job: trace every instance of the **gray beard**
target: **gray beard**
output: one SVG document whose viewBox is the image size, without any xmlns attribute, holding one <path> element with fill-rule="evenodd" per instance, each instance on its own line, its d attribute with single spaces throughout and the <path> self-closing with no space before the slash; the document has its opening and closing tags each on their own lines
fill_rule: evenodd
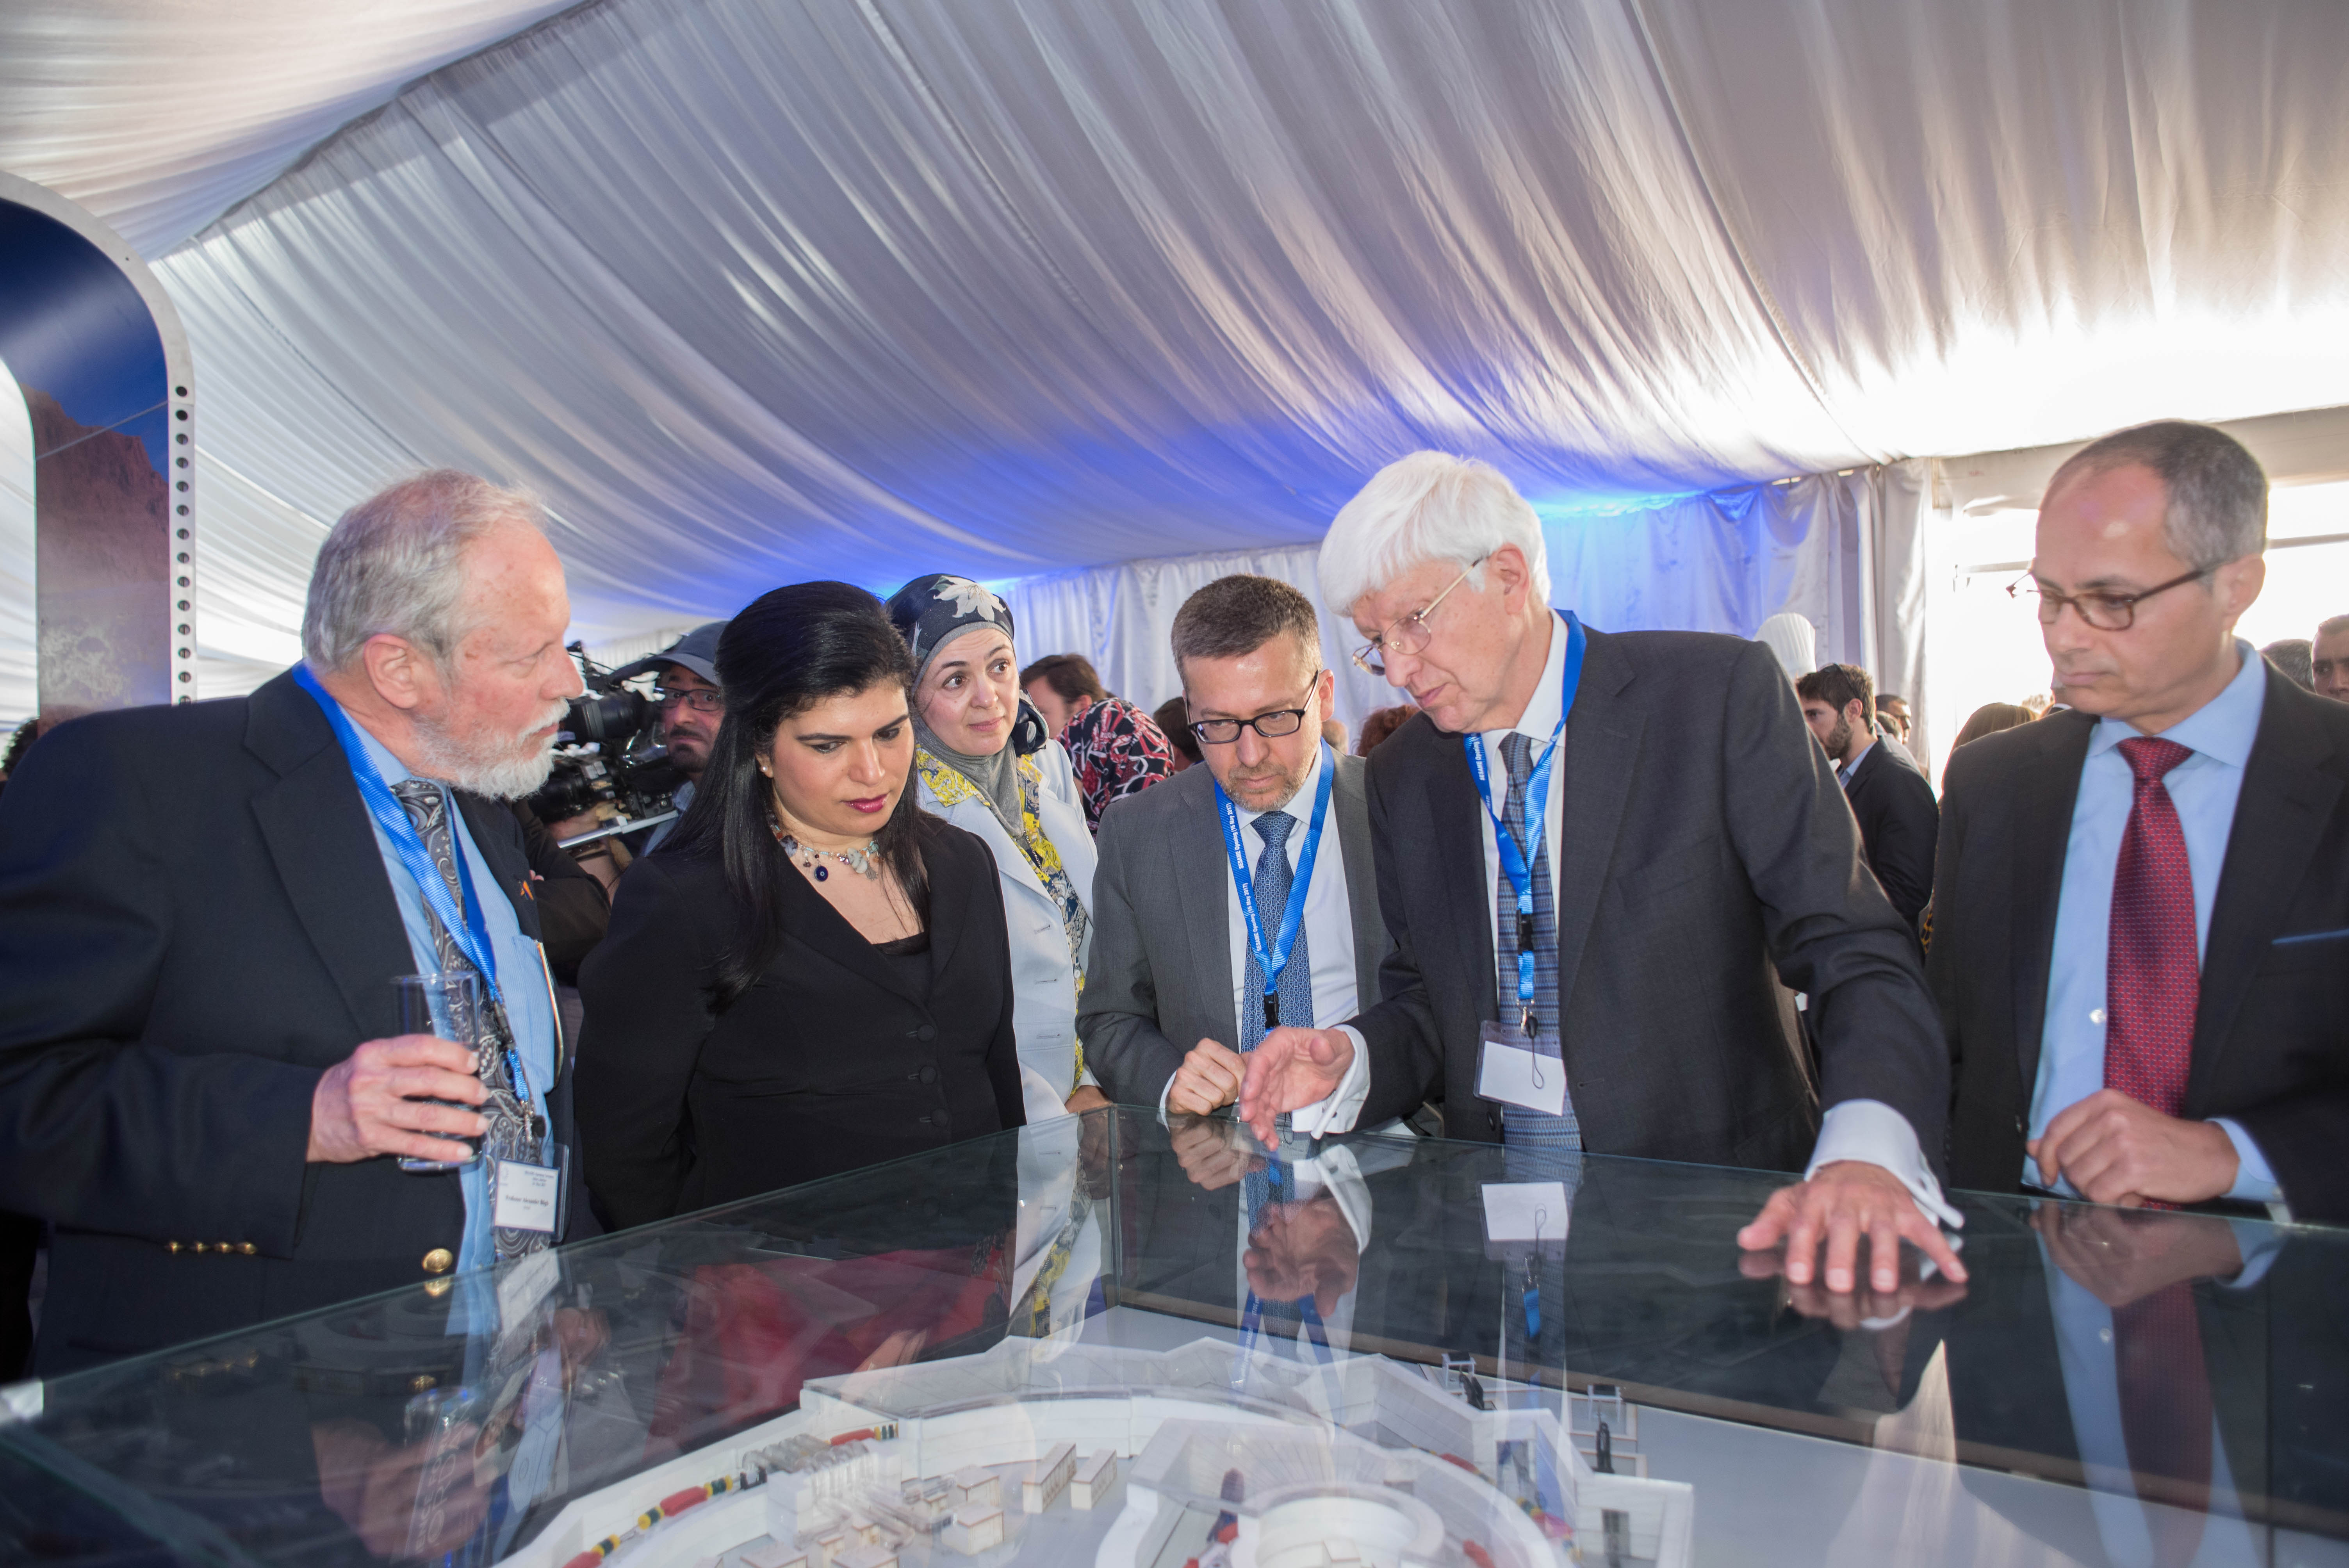
<svg viewBox="0 0 2349 1568">
<path fill-rule="evenodd" d="M 462 790 L 501 802 L 526 799 L 544 785 L 553 767 L 554 738 L 552 735 L 525 753 L 520 749 L 527 735 L 506 741 L 494 750 L 477 743 L 469 746 L 440 727 L 419 720 L 415 728 L 424 766 L 418 772 Z"/>
</svg>

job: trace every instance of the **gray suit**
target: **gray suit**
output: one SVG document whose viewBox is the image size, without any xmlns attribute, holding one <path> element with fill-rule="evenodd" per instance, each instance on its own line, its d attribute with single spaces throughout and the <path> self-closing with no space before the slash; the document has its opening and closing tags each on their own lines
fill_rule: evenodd
<svg viewBox="0 0 2349 1568">
<path fill-rule="evenodd" d="M 1116 801 L 1102 820 L 1093 892 L 1092 945 L 1077 1020 L 1087 1062 L 1110 1097 L 1119 1103 L 1154 1107 L 1188 1050 L 1205 1037 L 1237 1049 L 1239 1040 L 1229 944 L 1228 863 L 1209 769 L 1199 765 L 1143 793 Z M 1361 759 L 1338 758 L 1330 809 L 1338 849 L 1342 855 L 1351 911 L 1359 1003 L 1365 1008 L 1377 999 L 1380 965 L 1391 947 L 1380 913 Z M 1365 1126 L 1415 1108 L 1412 1102 L 1361 1122 Z"/>
</svg>

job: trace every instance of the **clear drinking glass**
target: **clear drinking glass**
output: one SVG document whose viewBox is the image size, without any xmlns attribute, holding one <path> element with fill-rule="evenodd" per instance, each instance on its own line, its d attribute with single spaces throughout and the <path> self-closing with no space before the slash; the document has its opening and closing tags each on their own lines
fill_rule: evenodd
<svg viewBox="0 0 2349 1568">
<path fill-rule="evenodd" d="M 481 1013 L 481 989 L 479 975 L 471 972 L 446 972 L 398 976 L 393 980 L 401 1034 L 428 1034 L 461 1046 L 478 1055 Z M 479 1140 L 436 1132 L 437 1136 L 464 1144 L 473 1151 L 465 1162 L 447 1162 L 403 1156 L 398 1161 L 401 1171 L 419 1172 L 455 1171 L 479 1158 Z M 456 1102 L 435 1101 L 470 1110 L 477 1108 Z"/>
</svg>

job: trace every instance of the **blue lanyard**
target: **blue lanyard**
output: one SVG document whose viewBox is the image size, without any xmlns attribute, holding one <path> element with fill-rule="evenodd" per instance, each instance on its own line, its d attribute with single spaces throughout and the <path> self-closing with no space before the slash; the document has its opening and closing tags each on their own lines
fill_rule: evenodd
<svg viewBox="0 0 2349 1568">
<path fill-rule="evenodd" d="M 1495 827 L 1496 852 L 1515 894 L 1518 922 L 1517 934 L 1518 1000 L 1525 1014 L 1530 1016 L 1536 994 L 1536 963 L 1533 950 L 1534 899 L 1531 862 L 1540 852 L 1547 824 L 1547 802 L 1556 753 L 1576 697 L 1588 638 L 1572 612 L 1563 614 L 1568 636 L 1561 686 L 1561 713 L 1552 734 L 1533 769 L 1526 792 L 1526 842 L 1521 847 L 1494 807 L 1485 744 L 1480 734 L 1464 734 L 1462 738 L 1468 763 L 1485 808 Z"/>
<path fill-rule="evenodd" d="M 480 908 L 462 843 L 455 841 L 456 824 L 451 821 L 452 849 L 458 865 L 465 905 L 461 913 L 406 811 L 381 776 L 350 717 L 304 664 L 294 666 L 295 678 L 319 703 L 346 753 L 364 805 L 416 885 L 425 903 L 481 975 L 492 1000 L 502 1003 L 495 975 L 494 954 Z M 446 808 L 452 813 L 457 810 L 452 799 Z"/>
<path fill-rule="evenodd" d="M 1268 1030 L 1278 1026 L 1278 982 L 1292 952 L 1299 930 L 1332 789 L 1336 763 L 1324 741 L 1313 813 L 1275 944 L 1267 949 L 1237 809 L 1217 783 L 1216 798 L 1230 864 L 1253 956 L 1264 976 L 1265 1026 Z M 1289 1021 L 1309 1029 L 1312 1019 Z"/>
</svg>

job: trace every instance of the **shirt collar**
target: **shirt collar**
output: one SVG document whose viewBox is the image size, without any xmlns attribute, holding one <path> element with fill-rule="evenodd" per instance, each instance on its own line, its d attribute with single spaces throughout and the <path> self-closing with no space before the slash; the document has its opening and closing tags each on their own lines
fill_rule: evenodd
<svg viewBox="0 0 2349 1568">
<path fill-rule="evenodd" d="M 350 731 L 357 736 L 364 751 L 385 783 L 390 785 L 416 776 L 388 748 L 349 712 L 330 691 L 326 690 L 322 680 L 318 690 L 327 700 L 334 702 L 349 722 Z"/>
<path fill-rule="evenodd" d="M 1857 768 L 1879 742 L 1872 739 L 1847 763 L 1843 765 L 1838 770 L 1844 779 L 1848 780 L 1856 772 Z"/>
<path fill-rule="evenodd" d="M 1508 728 L 1485 732 L 1494 743 L 1507 733 L 1521 733 L 1546 747 L 1557 727 L 1564 705 L 1564 668 L 1568 641 L 1562 619 L 1554 612 L 1547 616 L 1548 647 L 1543 673 L 1517 723 Z"/>
<path fill-rule="evenodd" d="M 2234 643 L 2241 663 L 2236 675 L 2220 693 L 2199 709 L 2162 733 L 2162 738 L 2238 769 L 2245 767 L 2255 741 L 2263 708 L 2266 682 L 2264 659 L 2251 645 L 2239 638 Z M 2108 717 L 2098 721 L 2091 738 L 2090 755 L 2098 755 L 2143 732 L 2127 721 Z"/>
<path fill-rule="evenodd" d="M 1303 826 L 1309 821 L 1310 804 L 1317 788 L 1324 746 L 1317 742 L 1312 752 L 1312 760 L 1298 789 L 1288 799 L 1260 811 L 1250 810 L 1232 802 L 1242 827 L 1251 826 L 1257 818 L 1274 810 L 1288 811 Z M 1290 810 L 1300 802 L 1304 803 L 1304 811 Z"/>
</svg>

